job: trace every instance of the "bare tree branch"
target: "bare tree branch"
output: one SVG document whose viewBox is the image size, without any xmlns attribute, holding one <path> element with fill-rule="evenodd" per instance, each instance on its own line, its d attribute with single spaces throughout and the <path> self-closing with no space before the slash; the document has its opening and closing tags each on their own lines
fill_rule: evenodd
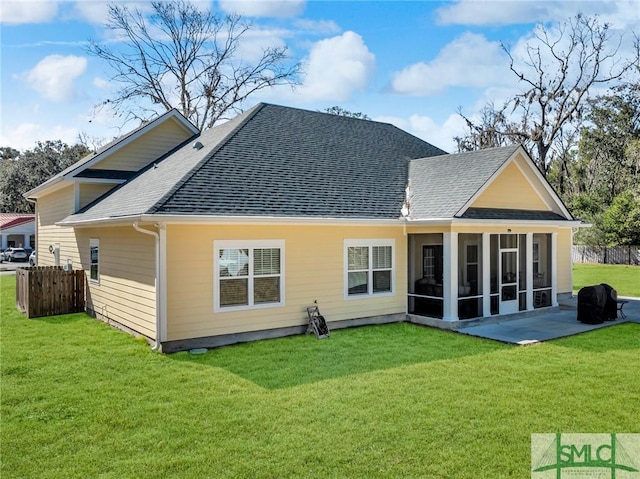
<svg viewBox="0 0 640 479">
<path fill-rule="evenodd" d="M 610 85 L 638 66 L 638 58 L 619 58 L 618 53 L 622 38 L 614 40 L 608 25 L 600 23 L 597 17 L 586 17 L 579 15 L 559 26 L 556 33 L 541 25 L 527 46 L 525 59 L 515 57 L 513 52 L 503 44 L 503 49 L 510 59 L 510 69 L 524 86 L 524 91 L 511 99 L 512 113 L 520 113 L 522 119 L 519 130 L 520 136 L 531 144 L 532 155 L 543 174 L 548 172 L 552 149 L 556 141 L 572 137 L 566 129 L 573 130 L 582 119 L 583 108 L 591 90 L 598 85 Z"/>
<path fill-rule="evenodd" d="M 258 90 L 279 85 L 297 85 L 302 64 L 292 61 L 287 55 L 287 47 L 268 47 L 263 49 L 261 57 L 251 63 L 237 56 L 238 48 L 252 26 L 236 15 L 221 17 L 210 11 L 201 11 L 186 0 L 152 1 L 152 14 L 146 15 L 138 9 L 119 3 L 109 4 L 108 16 L 105 25 L 119 41 L 109 45 L 90 40 L 87 52 L 105 61 L 111 70 L 110 81 L 119 87 L 113 96 L 104 101 L 102 105 L 108 105 L 127 121 L 131 119 L 147 120 L 161 111 L 176 108 L 201 129 L 210 127 L 231 114 L 241 112 L 244 101 Z"/>
</svg>

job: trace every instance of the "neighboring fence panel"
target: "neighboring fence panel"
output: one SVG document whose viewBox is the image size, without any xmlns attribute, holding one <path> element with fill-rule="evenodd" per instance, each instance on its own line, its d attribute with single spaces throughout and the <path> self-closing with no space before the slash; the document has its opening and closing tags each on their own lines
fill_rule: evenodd
<svg viewBox="0 0 640 479">
<path fill-rule="evenodd" d="M 61 267 L 33 267 L 31 268 L 17 268 L 16 273 L 16 307 L 29 318 L 81 312 L 85 310 L 85 272 L 81 270 L 64 271 Z"/>
<path fill-rule="evenodd" d="M 574 263 L 589 263 L 612 264 L 617 264 L 640 265 L 640 246 L 636 245 L 628 246 L 604 247 L 596 247 L 581 245 L 574 245 L 572 249 L 572 259 Z"/>
</svg>

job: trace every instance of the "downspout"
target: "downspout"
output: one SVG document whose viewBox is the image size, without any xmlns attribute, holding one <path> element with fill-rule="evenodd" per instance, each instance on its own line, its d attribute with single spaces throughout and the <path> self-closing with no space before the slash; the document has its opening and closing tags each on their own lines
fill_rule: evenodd
<svg viewBox="0 0 640 479">
<path fill-rule="evenodd" d="M 35 245 L 32 245 L 32 249 L 36 249 L 36 265 L 38 265 L 38 257 L 40 249 L 38 246 L 38 241 L 39 237 L 38 232 L 38 205 L 37 201 L 29 198 L 24 198 L 30 203 L 34 204 L 34 215 L 35 237 Z"/>
<path fill-rule="evenodd" d="M 152 349 L 154 351 L 160 351 L 161 347 L 160 337 L 161 333 L 161 308 L 160 299 L 161 301 L 160 292 L 160 237 L 158 233 L 139 227 L 138 222 L 134 222 L 132 226 L 137 231 L 141 233 L 150 235 L 155 238 L 155 292 L 156 300 L 155 302 L 156 306 L 155 325 L 156 333 L 155 344 Z"/>
</svg>

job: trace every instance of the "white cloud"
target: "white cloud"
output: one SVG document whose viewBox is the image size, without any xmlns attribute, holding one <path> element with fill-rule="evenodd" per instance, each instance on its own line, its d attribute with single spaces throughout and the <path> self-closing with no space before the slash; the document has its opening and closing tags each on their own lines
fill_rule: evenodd
<svg viewBox="0 0 640 479">
<path fill-rule="evenodd" d="M 302 98 L 303 102 L 332 101 L 347 101 L 353 92 L 365 90 L 375 69 L 375 55 L 369 51 L 361 36 L 353 32 L 349 31 L 341 35 L 316 42 L 312 47 L 310 53 L 303 66 L 304 74 L 303 85 L 295 91 L 296 100 Z"/>
<path fill-rule="evenodd" d="M 319 20 L 303 19 L 299 19 L 294 22 L 295 27 L 302 30 L 306 33 L 319 34 L 334 34 L 339 33 L 341 29 L 334 21 L 328 20 Z"/>
<path fill-rule="evenodd" d="M 58 12 L 58 4 L 55 0 L 45 1 L 28 1 L 12 0 L 8 1 L 2 0 L 0 3 L 0 23 L 5 24 L 14 24 L 12 25 L 24 24 L 45 23 L 50 22 L 55 18 Z"/>
<path fill-rule="evenodd" d="M 24 76 L 28 85 L 42 95 L 43 97 L 52 101 L 59 102 L 70 99 L 75 93 L 75 80 L 85 72 L 87 67 L 87 59 L 83 57 L 73 56 L 50 55 L 41 60 L 33 69 L 27 72 Z"/>
<path fill-rule="evenodd" d="M 57 140 L 62 140 L 63 142 L 71 145 L 77 143 L 78 133 L 78 129 L 66 127 L 59 125 L 51 126 L 46 126 L 34 123 L 22 123 L 11 129 L 3 131 L 0 137 L 0 144 L 22 150 L 33 149 L 38 141 Z"/>
<path fill-rule="evenodd" d="M 77 0 L 74 5 L 74 15 L 93 24 L 102 25 L 106 22 L 108 13 L 108 2 L 103 2 L 92 0 Z M 142 1 L 128 1 L 122 5 L 125 5 L 131 12 L 137 9 L 148 14 L 152 9 L 150 2 Z"/>
<path fill-rule="evenodd" d="M 219 0 L 219 6 L 225 12 L 250 17 L 275 17 L 279 18 L 294 17 L 301 14 L 307 1 L 303 0 Z"/>
<path fill-rule="evenodd" d="M 448 44 L 439 52 L 438 56 L 429 63 L 420 62 L 409 66 L 394 75 L 392 81 L 392 90 L 397 93 L 413 95 L 432 95 L 443 91 L 448 87 L 474 87 L 479 88 L 504 83 L 504 72 L 508 67 L 507 59 L 498 42 L 490 42 L 482 35 L 469 33 L 465 33 Z"/>
<path fill-rule="evenodd" d="M 594 0 L 590 1 L 576 0 L 519 1 L 511 0 L 458 0 L 440 8 L 436 12 L 440 24 L 453 25 L 500 25 L 531 24 L 541 22 L 555 22 L 574 16 L 579 13 L 586 15 L 600 15 L 603 20 L 610 23 L 616 28 L 637 25 L 638 19 L 638 0 Z"/>
<path fill-rule="evenodd" d="M 392 124 L 448 152 L 452 153 L 456 151 L 455 136 L 462 136 L 465 132 L 465 126 L 464 121 L 458 114 L 450 114 L 441 125 L 437 123 L 430 117 L 417 114 L 413 114 L 406 118 L 391 116 L 376 116 L 374 120 Z"/>
<path fill-rule="evenodd" d="M 548 1 L 543 2 L 521 1 L 495 1 L 491 2 L 474 0 L 459 0 L 455 3 L 442 7 L 437 10 L 438 21 L 442 24 L 485 25 L 502 25 L 528 23 L 533 23 L 547 19 L 551 11 L 557 8 L 558 2 Z"/>
<path fill-rule="evenodd" d="M 85 1 L 77 1 L 74 6 L 74 12 L 76 16 L 93 24 L 100 25 L 104 24 L 107 18 L 108 6 L 107 2 Z"/>
<path fill-rule="evenodd" d="M 244 33 L 240 39 L 235 57 L 246 63 L 257 63 L 262 57 L 265 49 L 270 48 L 281 48 L 286 47 L 286 42 L 284 38 L 288 35 L 288 31 L 281 29 L 264 29 L 257 26 Z"/>
<path fill-rule="evenodd" d="M 106 80 L 102 78 L 98 77 L 95 77 L 92 83 L 96 88 L 104 90 L 110 88 L 110 83 Z"/>
<path fill-rule="evenodd" d="M 609 23 L 613 29 L 636 29 L 640 20 L 640 5 L 637 0 L 620 0 L 612 2 L 606 2 L 604 8 L 597 12 L 601 20 L 605 23 Z M 592 14 L 592 12 L 582 10 L 586 14 Z"/>
</svg>

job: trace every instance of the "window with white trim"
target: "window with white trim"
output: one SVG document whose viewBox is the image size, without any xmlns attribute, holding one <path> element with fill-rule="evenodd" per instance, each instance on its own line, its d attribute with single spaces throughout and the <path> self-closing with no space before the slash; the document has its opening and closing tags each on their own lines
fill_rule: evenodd
<svg viewBox="0 0 640 479">
<path fill-rule="evenodd" d="M 214 241 L 214 312 L 275 306 L 284 305 L 284 241 L 278 240 L 268 240 L 262 241 L 249 240 L 245 241 Z"/>
<path fill-rule="evenodd" d="M 368 296 L 382 294 L 392 294 L 394 290 L 393 286 L 394 278 L 394 240 L 345 240 L 345 297 Z"/>
<path fill-rule="evenodd" d="M 90 239 L 90 281 L 95 283 L 99 283 L 99 239 Z"/>
</svg>

